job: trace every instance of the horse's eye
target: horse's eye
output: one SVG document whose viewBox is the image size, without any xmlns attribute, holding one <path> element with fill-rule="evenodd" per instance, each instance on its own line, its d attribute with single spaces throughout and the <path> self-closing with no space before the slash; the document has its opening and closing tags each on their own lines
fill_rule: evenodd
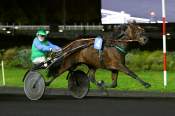
<svg viewBox="0 0 175 116">
<path fill-rule="evenodd" d="M 143 30 L 143 28 L 139 26 L 138 29 Z"/>
</svg>

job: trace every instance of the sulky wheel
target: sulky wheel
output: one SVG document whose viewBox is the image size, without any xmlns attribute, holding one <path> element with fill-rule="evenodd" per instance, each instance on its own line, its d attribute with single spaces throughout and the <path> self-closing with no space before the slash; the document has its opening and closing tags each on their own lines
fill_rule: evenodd
<svg viewBox="0 0 175 116">
<path fill-rule="evenodd" d="M 45 82 L 43 77 L 39 72 L 35 71 L 29 71 L 26 75 L 24 79 L 24 91 L 27 97 L 31 100 L 36 100 L 40 99 L 43 95 L 45 90 Z"/>
<path fill-rule="evenodd" d="M 76 98 L 80 99 L 84 97 L 88 94 L 90 84 L 89 81 L 88 77 L 83 71 L 77 70 L 78 71 L 73 71 L 69 77 L 68 80 L 68 88 L 71 94 L 74 98 Z"/>
</svg>

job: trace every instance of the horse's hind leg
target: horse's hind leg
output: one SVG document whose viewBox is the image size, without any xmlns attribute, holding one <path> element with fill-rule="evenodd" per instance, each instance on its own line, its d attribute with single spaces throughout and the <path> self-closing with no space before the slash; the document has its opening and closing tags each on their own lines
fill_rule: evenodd
<svg viewBox="0 0 175 116">
<path fill-rule="evenodd" d="M 112 80 L 112 84 L 108 87 L 111 88 L 115 88 L 117 85 L 118 74 L 118 70 L 116 71 L 112 71 L 112 77 L 111 75 Z"/>
<path fill-rule="evenodd" d="M 55 77 L 50 77 L 52 78 L 48 78 L 50 79 L 46 81 L 45 84 L 47 86 L 48 86 L 57 78 Z"/>
<path fill-rule="evenodd" d="M 111 75 L 112 81 L 112 83 L 110 84 L 108 84 L 103 81 L 101 81 L 97 82 L 95 78 L 95 74 L 96 70 L 92 68 L 89 68 L 88 74 L 88 78 L 89 77 L 91 82 L 95 84 L 99 87 L 106 88 L 115 88 L 117 85 L 118 71 L 119 70 L 112 71 L 112 77 Z"/>
<path fill-rule="evenodd" d="M 96 84 L 95 74 L 96 70 L 97 69 L 89 68 L 88 75 L 89 78 L 91 82 Z"/>
<path fill-rule="evenodd" d="M 104 87 L 103 84 L 104 86 L 103 81 L 101 81 L 102 83 L 96 81 L 95 76 L 96 69 L 92 68 L 89 68 L 88 75 L 89 78 L 91 82 L 95 84 L 96 86 L 100 87 Z"/>
<path fill-rule="evenodd" d="M 112 83 L 108 84 L 110 83 L 107 83 L 103 82 L 102 85 L 103 87 L 108 88 L 115 88 L 117 85 L 118 74 L 118 70 L 113 71 L 115 70 L 111 71 L 112 75 L 111 74 Z"/>
<path fill-rule="evenodd" d="M 143 85 L 146 87 L 144 88 L 147 88 L 151 86 L 152 85 L 144 81 L 140 78 L 133 72 L 127 67 L 123 65 L 120 65 L 120 71 L 124 72 L 125 73 L 138 81 Z"/>
<path fill-rule="evenodd" d="M 98 81 L 96 81 L 95 76 L 96 69 L 92 68 L 89 68 L 88 75 L 89 78 L 91 82 L 95 84 L 97 86 L 104 89 L 105 88 L 104 83 L 103 79 L 102 81 L 100 81 L 96 82 Z"/>
</svg>

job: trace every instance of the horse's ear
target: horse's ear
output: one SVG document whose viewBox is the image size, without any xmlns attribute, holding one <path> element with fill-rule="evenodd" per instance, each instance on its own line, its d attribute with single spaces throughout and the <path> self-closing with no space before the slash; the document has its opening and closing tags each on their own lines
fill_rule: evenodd
<svg viewBox="0 0 175 116">
<path fill-rule="evenodd" d="M 127 21 L 129 25 L 133 23 L 131 22 L 133 21 L 129 20 Z"/>
<path fill-rule="evenodd" d="M 136 24 L 136 20 L 128 20 L 128 24 L 130 25 L 131 24 Z"/>
</svg>

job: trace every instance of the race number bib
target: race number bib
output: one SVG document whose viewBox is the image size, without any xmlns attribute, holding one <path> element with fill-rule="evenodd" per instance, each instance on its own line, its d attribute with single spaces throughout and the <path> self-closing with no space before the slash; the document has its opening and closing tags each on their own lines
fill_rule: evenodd
<svg viewBox="0 0 175 116">
<path fill-rule="evenodd" d="M 96 37 L 94 43 L 94 48 L 98 50 L 101 50 L 102 49 L 102 45 L 103 39 L 100 37 Z"/>
</svg>

